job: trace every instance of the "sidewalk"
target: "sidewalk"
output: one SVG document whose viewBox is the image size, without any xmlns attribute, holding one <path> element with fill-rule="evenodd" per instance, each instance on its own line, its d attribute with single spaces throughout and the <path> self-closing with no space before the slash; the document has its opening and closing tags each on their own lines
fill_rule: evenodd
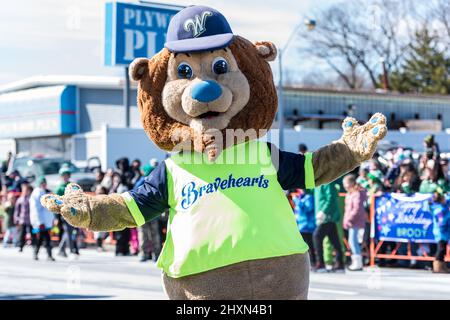
<svg viewBox="0 0 450 320">
<path fill-rule="evenodd" d="M 0 299 L 167 299 L 163 291 L 160 276 L 160 271 L 153 262 L 140 263 L 138 257 L 115 257 L 112 251 L 99 253 L 94 249 L 82 249 L 79 260 L 70 260 L 56 256 L 57 262 L 46 262 L 45 257 L 45 251 L 41 253 L 39 261 L 33 261 L 31 248 L 27 246 L 23 253 L 18 253 L 16 248 L 0 248 Z M 309 299 L 437 299 L 450 299 L 450 275 L 433 274 L 429 271 L 393 268 L 367 268 L 361 272 L 347 272 L 343 274 L 330 273 L 326 274 L 319 274 L 311 273 Z"/>
</svg>

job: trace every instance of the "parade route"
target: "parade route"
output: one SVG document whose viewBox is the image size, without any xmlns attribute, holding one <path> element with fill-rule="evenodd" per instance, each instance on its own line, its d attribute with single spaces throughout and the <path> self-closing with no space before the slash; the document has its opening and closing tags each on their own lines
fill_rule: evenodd
<svg viewBox="0 0 450 320">
<path fill-rule="evenodd" d="M 160 278 L 160 272 L 153 263 L 140 263 L 137 257 L 115 257 L 111 251 L 99 253 L 92 249 L 82 250 L 80 259 L 72 260 L 56 257 L 57 262 L 46 262 L 45 253 L 41 253 L 39 262 L 32 260 L 31 248 L 27 247 L 23 253 L 18 253 L 16 248 L 0 248 L 0 299 L 161 299 L 167 299 L 163 291 Z M 450 299 L 450 275 L 441 275 L 433 274 L 429 271 L 387 268 L 366 269 L 362 272 L 355 272 L 343 274 L 311 274 L 309 299 L 420 299 Z"/>
</svg>

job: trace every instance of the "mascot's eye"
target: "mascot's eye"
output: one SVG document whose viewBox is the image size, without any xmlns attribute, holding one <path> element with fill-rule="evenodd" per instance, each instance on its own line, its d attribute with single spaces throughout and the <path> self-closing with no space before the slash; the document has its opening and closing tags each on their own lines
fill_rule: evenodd
<svg viewBox="0 0 450 320">
<path fill-rule="evenodd" d="M 212 71 L 216 74 L 224 74 L 228 72 L 228 65 L 227 61 L 223 58 L 219 57 L 214 60 L 212 64 Z"/>
<path fill-rule="evenodd" d="M 177 68 L 179 78 L 185 79 L 189 79 L 192 78 L 193 74 L 193 71 L 190 65 L 184 62 L 183 62 L 179 64 L 178 69 Z"/>
</svg>

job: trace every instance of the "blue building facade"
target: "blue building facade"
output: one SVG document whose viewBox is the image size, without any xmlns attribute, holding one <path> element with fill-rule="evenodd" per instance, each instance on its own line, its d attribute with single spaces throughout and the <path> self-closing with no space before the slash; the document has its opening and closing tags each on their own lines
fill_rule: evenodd
<svg viewBox="0 0 450 320">
<path fill-rule="evenodd" d="M 405 94 L 365 92 L 320 90 L 314 89 L 292 88 L 286 88 L 284 92 L 284 97 L 285 115 L 287 118 L 295 116 L 323 114 L 325 116 L 344 116 L 348 114 L 362 121 L 368 120 L 372 114 L 379 112 L 384 113 L 389 120 L 403 121 L 413 119 L 440 120 L 442 123 L 442 128 L 450 128 L 450 96 L 440 96 Z M 307 121 L 304 127 L 317 127 L 317 123 L 313 121 Z M 339 122 L 327 124 L 329 128 L 339 127 Z"/>
</svg>

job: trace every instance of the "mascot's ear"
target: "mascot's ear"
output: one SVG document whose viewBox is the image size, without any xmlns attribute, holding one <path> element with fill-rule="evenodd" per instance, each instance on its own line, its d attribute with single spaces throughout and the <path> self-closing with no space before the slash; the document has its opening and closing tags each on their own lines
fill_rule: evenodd
<svg viewBox="0 0 450 320">
<path fill-rule="evenodd" d="M 259 41 L 254 43 L 260 57 L 267 61 L 274 61 L 277 55 L 277 51 L 276 47 L 272 42 L 266 41 Z"/>
<path fill-rule="evenodd" d="M 146 58 L 137 58 L 133 60 L 133 61 L 129 66 L 129 75 L 132 80 L 137 81 L 141 80 L 141 79 L 146 72 L 148 72 L 148 66 L 149 60 Z"/>
</svg>

